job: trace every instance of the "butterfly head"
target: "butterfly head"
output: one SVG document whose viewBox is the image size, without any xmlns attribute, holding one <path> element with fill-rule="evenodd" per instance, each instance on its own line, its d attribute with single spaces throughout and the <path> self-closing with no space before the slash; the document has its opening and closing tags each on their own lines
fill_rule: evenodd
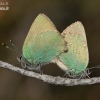
<svg viewBox="0 0 100 100">
<path fill-rule="evenodd" d="M 18 57 L 17 58 L 17 59 L 19 63 L 22 67 L 23 68 L 30 70 L 40 71 L 41 69 L 41 65 L 39 64 L 30 63 L 25 59 L 23 55 L 22 55 Z"/>
</svg>

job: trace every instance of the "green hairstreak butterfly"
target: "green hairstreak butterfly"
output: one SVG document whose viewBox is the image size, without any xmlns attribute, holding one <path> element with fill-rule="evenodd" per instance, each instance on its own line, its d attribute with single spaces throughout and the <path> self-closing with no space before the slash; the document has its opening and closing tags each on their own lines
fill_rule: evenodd
<svg viewBox="0 0 100 100">
<path fill-rule="evenodd" d="M 30 70 L 35 70 L 39 71 L 41 68 L 41 66 L 50 62 L 62 53 L 66 48 L 64 39 L 62 37 L 55 27 L 54 25 L 47 16 L 43 14 L 39 14 L 34 21 L 32 25 L 24 42 L 22 50 L 22 56 L 18 58 L 17 58 L 23 68 L 26 68 Z"/>
<path fill-rule="evenodd" d="M 56 62 L 59 67 L 66 72 L 67 75 L 68 73 L 68 76 L 73 77 L 77 77 L 81 75 L 83 74 L 81 73 L 84 73 L 88 64 L 89 57 L 88 50 L 87 42 L 85 34 L 85 31 L 83 26 L 81 22 L 77 21 L 79 22 L 76 22 L 72 24 L 64 30 L 61 34 L 61 36 L 63 36 L 65 41 L 67 42 L 67 47 L 68 51 L 66 52 L 62 52 L 64 53 L 60 54 L 59 58 L 54 60 L 54 62 Z"/>
</svg>

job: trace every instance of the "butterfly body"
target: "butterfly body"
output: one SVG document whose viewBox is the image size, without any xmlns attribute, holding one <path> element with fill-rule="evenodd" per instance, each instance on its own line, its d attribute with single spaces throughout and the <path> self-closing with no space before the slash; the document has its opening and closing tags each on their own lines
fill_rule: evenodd
<svg viewBox="0 0 100 100">
<path fill-rule="evenodd" d="M 59 56 L 57 64 L 59 62 L 63 63 L 63 68 L 62 65 L 59 66 L 61 69 L 65 71 L 68 76 L 73 77 L 81 76 L 84 72 L 85 73 L 86 68 L 88 64 L 89 57 L 87 56 L 89 56 L 88 51 L 87 42 L 85 34 L 84 28 L 81 22 L 76 22 L 74 23 L 65 29 L 61 34 L 64 38 L 64 39 L 67 43 L 67 47 L 68 51 L 66 52 L 64 52 Z"/>
<path fill-rule="evenodd" d="M 48 17 L 43 14 L 39 14 L 34 21 L 32 25 L 24 42 L 22 50 L 22 55 L 21 59 L 18 59 L 22 66 L 24 67 L 24 66 L 31 70 L 40 70 L 41 66 L 51 62 L 54 59 L 58 56 L 60 55 L 60 53 L 64 52 L 65 48 L 66 48 L 65 43 L 65 42 L 60 34 L 56 29 L 54 25 L 50 20 Z"/>
</svg>

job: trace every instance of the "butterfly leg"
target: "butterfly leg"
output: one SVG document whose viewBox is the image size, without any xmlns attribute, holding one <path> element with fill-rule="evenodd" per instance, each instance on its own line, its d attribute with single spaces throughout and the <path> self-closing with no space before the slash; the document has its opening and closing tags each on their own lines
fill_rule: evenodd
<svg viewBox="0 0 100 100">
<path fill-rule="evenodd" d="M 39 72 L 42 76 L 43 74 L 43 70 L 41 65 L 39 68 Z"/>
<path fill-rule="evenodd" d="M 67 70 L 63 76 L 67 78 L 68 75 L 70 78 L 71 74 L 69 70 Z"/>
<path fill-rule="evenodd" d="M 93 72 L 87 72 L 86 75 L 89 79 L 90 78 L 89 75 Z"/>
<path fill-rule="evenodd" d="M 79 80 L 83 78 L 83 74 L 82 73 L 78 79 Z"/>
<path fill-rule="evenodd" d="M 19 63 L 18 63 L 14 66 L 19 66 L 21 64 Z"/>
<path fill-rule="evenodd" d="M 25 64 L 25 68 L 23 69 L 25 69 L 23 73 L 24 74 L 27 69 L 28 69 L 26 65 L 26 62 Z"/>
<path fill-rule="evenodd" d="M 67 77 L 67 74 L 66 73 L 62 76 Z"/>
</svg>

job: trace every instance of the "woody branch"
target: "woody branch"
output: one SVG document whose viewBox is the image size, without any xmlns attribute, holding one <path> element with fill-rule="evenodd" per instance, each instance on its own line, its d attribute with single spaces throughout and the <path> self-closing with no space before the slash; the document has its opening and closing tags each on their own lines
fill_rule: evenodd
<svg viewBox="0 0 100 100">
<path fill-rule="evenodd" d="M 88 85 L 98 83 L 100 83 L 100 77 L 91 78 L 83 79 L 78 80 L 80 79 L 75 79 L 65 78 L 58 76 L 59 77 L 55 77 L 48 75 L 42 75 L 38 73 L 36 73 L 32 71 L 28 71 L 20 68 L 12 65 L 5 62 L 0 61 L 0 67 L 3 68 L 9 69 L 15 72 L 17 72 L 23 75 L 35 78 L 43 81 L 51 84 L 60 85 L 68 86 L 83 85 Z"/>
</svg>

